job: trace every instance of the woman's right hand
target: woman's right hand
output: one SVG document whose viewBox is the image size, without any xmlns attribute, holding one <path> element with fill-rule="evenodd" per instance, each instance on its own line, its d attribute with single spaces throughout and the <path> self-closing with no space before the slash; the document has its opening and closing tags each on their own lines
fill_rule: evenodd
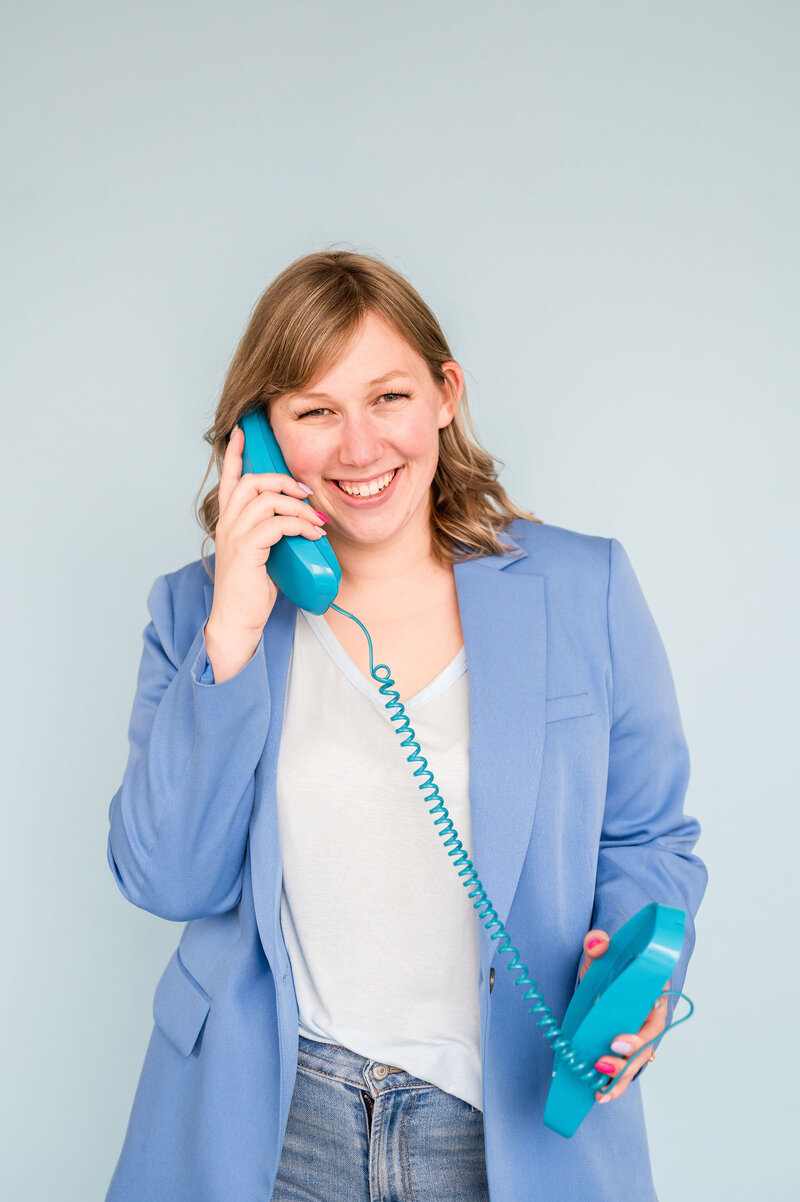
<svg viewBox="0 0 800 1202">
<path fill-rule="evenodd" d="M 243 431 L 238 426 L 231 435 L 224 456 L 218 493 L 219 515 L 215 533 L 215 576 L 212 607 L 208 622 L 219 635 L 258 641 L 276 600 L 277 588 L 265 569 L 270 550 L 283 536 L 301 534 L 316 540 L 321 538 L 323 521 L 304 499 L 307 494 L 290 475 L 274 472 L 242 474 Z"/>
</svg>

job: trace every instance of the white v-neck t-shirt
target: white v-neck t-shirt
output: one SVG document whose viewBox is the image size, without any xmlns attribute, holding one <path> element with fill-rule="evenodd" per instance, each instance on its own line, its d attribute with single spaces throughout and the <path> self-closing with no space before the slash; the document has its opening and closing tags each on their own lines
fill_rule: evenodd
<svg viewBox="0 0 800 1202">
<path fill-rule="evenodd" d="M 298 609 L 290 661 L 277 772 L 277 799 L 283 872 L 280 917 L 297 996 L 300 1034 L 310 1039 L 339 1044 L 363 1056 L 406 1071 L 482 1110 L 477 917 L 468 892 L 429 810 L 437 803 L 427 774 L 413 775 L 422 763 L 406 759 L 416 751 L 398 731 L 377 682 L 363 674 L 338 641 L 323 616 Z M 464 848 L 472 859 L 468 753 L 470 717 L 466 654 L 464 646 L 435 679 L 404 703 L 416 740 Z M 385 662 L 373 640 L 374 664 Z"/>
</svg>

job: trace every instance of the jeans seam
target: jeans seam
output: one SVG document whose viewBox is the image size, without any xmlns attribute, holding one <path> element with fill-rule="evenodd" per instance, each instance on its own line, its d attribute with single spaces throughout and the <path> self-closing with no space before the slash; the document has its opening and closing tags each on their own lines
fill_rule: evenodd
<svg viewBox="0 0 800 1202">
<path fill-rule="evenodd" d="M 308 1065 L 299 1060 L 297 1066 L 298 1071 L 303 1071 L 329 1079 L 337 1081 L 361 1089 L 362 1085 L 347 1077 Z M 439 1088 L 430 1083 L 416 1084 L 412 1081 L 404 1085 L 387 1085 L 375 1091 L 375 1097 L 391 1092 L 414 1089 L 418 1092 L 433 1090 Z"/>
<path fill-rule="evenodd" d="M 297 1067 L 298 1071 L 303 1071 L 329 1079 L 338 1081 L 342 1083 L 357 1087 L 354 1082 L 350 1078 L 342 1076 L 338 1074 L 325 1071 L 321 1069 L 313 1068 L 298 1061 Z"/>
<path fill-rule="evenodd" d="M 380 1178 L 381 1156 L 383 1129 L 385 1106 L 379 1106 L 378 1103 L 380 1099 L 376 1097 L 374 1109 L 380 1112 L 380 1118 L 378 1136 L 378 1141 L 375 1159 L 377 1182 L 376 1181 L 378 1198 L 382 1197 L 383 1188 Z M 373 1133 L 374 1131 L 374 1116 L 373 1118 Z"/>
<path fill-rule="evenodd" d="M 416 1106 L 419 1090 L 415 1090 L 413 1096 L 413 1103 L 410 1114 L 408 1112 L 408 1120 L 405 1126 L 405 1138 L 404 1161 L 407 1172 L 403 1175 L 403 1189 L 404 1197 L 408 1197 L 412 1202 L 414 1198 L 410 1172 L 410 1159 L 408 1151 L 408 1136 L 410 1129 L 413 1112 Z M 405 1118 L 409 1105 L 412 1100 L 411 1094 L 409 1095 L 401 1124 L 401 1133 Z M 408 1194 L 406 1191 L 406 1176 L 408 1183 Z"/>
</svg>

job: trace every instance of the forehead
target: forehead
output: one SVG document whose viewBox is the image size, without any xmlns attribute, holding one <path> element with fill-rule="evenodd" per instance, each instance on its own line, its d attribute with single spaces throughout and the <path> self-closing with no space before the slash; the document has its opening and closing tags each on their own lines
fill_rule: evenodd
<svg viewBox="0 0 800 1202">
<path fill-rule="evenodd" d="M 371 313 L 356 330 L 344 351 L 334 363 L 321 372 L 303 388 L 283 395 L 287 398 L 323 396 L 334 397 L 355 391 L 366 391 L 379 384 L 404 379 L 422 383 L 427 373 L 426 363 L 411 345 L 389 324 Z"/>
<path fill-rule="evenodd" d="M 390 324 L 380 317 L 370 312 L 355 331 L 349 343 L 335 363 L 319 374 L 309 387 L 322 387 L 345 378 L 350 384 L 357 382 L 365 384 L 392 371 L 401 370 L 416 374 L 425 363 L 415 350 Z"/>
</svg>

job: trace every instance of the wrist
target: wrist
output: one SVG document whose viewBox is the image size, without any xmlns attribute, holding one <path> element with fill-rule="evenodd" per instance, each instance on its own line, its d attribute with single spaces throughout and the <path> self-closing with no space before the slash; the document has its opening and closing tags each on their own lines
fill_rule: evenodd
<svg viewBox="0 0 800 1202">
<path fill-rule="evenodd" d="M 204 626 L 204 636 L 206 652 L 211 664 L 216 685 L 236 675 L 252 659 L 261 639 L 262 632 L 249 631 L 238 628 L 223 628 L 216 620 L 209 617 Z"/>
</svg>

